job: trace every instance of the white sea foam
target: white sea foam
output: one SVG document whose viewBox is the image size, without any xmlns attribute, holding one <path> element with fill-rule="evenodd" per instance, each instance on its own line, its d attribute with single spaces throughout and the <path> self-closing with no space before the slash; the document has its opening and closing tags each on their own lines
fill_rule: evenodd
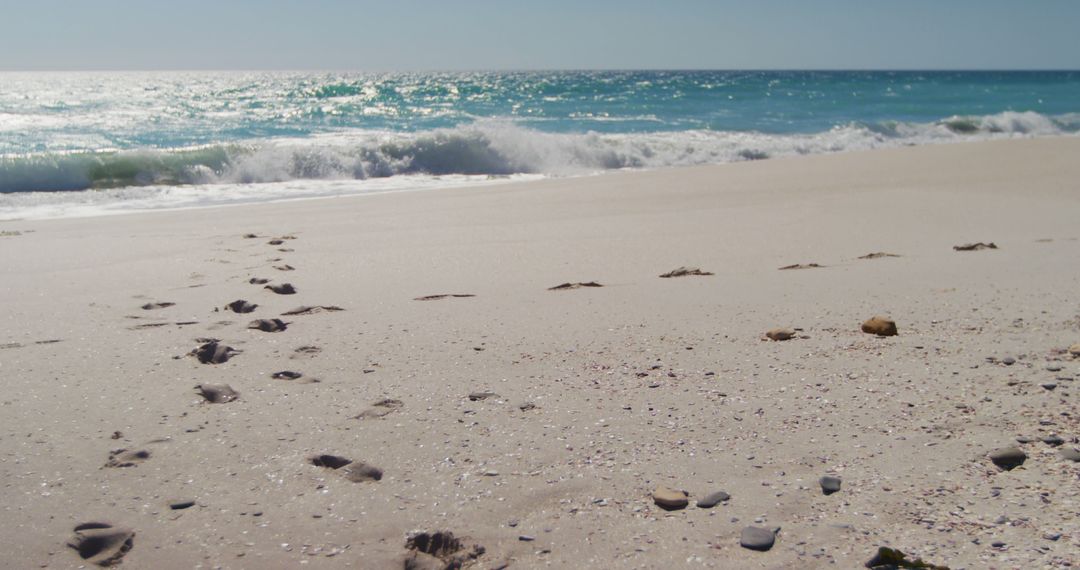
<svg viewBox="0 0 1080 570">
<path fill-rule="evenodd" d="M 416 133 L 353 130 L 299 139 L 280 139 L 167 151 L 134 151 L 88 154 L 52 154 L 0 157 L 0 216 L 7 218 L 88 215 L 153 208 L 171 208 L 469 184 L 485 181 L 488 176 L 573 176 L 627 168 L 654 168 L 729 162 L 804 154 L 815 154 L 906 145 L 1001 138 L 1075 134 L 1080 130 L 1080 114 L 1047 117 L 1036 113 L 1008 112 L 980 117 L 953 117 L 933 123 L 851 124 L 812 134 L 774 134 L 699 130 L 649 133 L 585 134 L 546 133 L 501 120 L 486 120 L 455 128 Z"/>
</svg>

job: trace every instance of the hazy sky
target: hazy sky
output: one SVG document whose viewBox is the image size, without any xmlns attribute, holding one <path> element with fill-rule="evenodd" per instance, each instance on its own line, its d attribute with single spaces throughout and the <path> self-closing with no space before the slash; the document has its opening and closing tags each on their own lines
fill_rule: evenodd
<svg viewBox="0 0 1080 570">
<path fill-rule="evenodd" d="M 1074 0 L 545 0 L 359 0 L 0 0 L 0 69 L 328 69 L 339 70 L 647 68 L 1080 68 L 1080 1 Z"/>
</svg>

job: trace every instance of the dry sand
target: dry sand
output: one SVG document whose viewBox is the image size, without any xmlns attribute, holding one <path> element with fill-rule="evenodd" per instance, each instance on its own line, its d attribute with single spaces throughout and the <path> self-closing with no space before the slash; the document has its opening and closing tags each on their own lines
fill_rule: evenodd
<svg viewBox="0 0 1080 570">
<path fill-rule="evenodd" d="M 953 569 L 1076 567 L 1080 562 L 1080 465 L 1061 456 L 1080 436 L 1080 361 L 1065 350 L 1080 339 L 1080 139 L 1064 138 L 936 146 L 448 190 L 68 220 L 4 222 L 0 354 L 0 538 L 4 568 L 72 568 L 85 563 L 67 544 L 81 523 L 104 522 L 135 532 L 121 564 L 133 568 L 401 568 L 410 531 L 450 531 L 460 538 L 474 568 L 858 568 L 884 545 Z M 780 530 L 769 552 L 741 548 L 738 538 L 746 525 Z M 222 364 L 203 364 L 189 353 L 210 337 L 238 351 Z M 1008 472 L 993 465 L 986 453 L 1015 443 L 1028 455 L 1024 465 Z M 689 493 L 689 508 L 665 512 L 650 497 L 658 486 Z M 894 318 L 900 335 L 880 338 L 860 331 L 860 323 L 876 314 Z M 240 395 L 212 405 L 195 390 L 227 384 Z M 825 474 L 841 477 L 841 491 L 826 496 L 818 483 Z M 766 330 L 787 327 L 797 336 L 782 343 L 764 339 Z M 731 498 L 708 510 L 695 502 L 717 490 Z M 683 265 L 715 275 L 659 278 Z M 993 241 L 998 249 L 954 252 L 953 245 Z M 241 298 L 259 306 L 241 315 L 224 307 Z M 300 305 L 343 308 L 283 316 Z M 263 287 L 293 284 L 297 293 L 283 296 Z M 1057 448 L 1039 439 L 1053 434 L 1066 441 Z M 596 281 L 603 287 L 548 288 Z M 859 259 L 877 251 L 901 256 Z"/>
</svg>

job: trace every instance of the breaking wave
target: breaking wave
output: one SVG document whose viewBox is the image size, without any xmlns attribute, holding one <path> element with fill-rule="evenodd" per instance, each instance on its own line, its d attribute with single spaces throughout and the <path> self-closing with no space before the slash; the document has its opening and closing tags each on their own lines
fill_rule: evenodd
<svg viewBox="0 0 1080 570">
<path fill-rule="evenodd" d="M 417 133 L 354 131 L 302 139 L 284 139 L 180 149 L 20 155 L 0 157 L 0 192 L 68 191 L 148 186 L 273 183 L 294 180 L 359 180 L 406 175 L 497 175 L 530 174 L 562 176 L 630 168 L 652 168 L 754 160 L 788 155 L 825 153 L 915 144 L 1008 137 L 1076 134 L 1080 129 L 1080 113 L 1050 117 L 1031 112 L 1009 112 L 980 117 L 952 117 L 933 123 L 848 124 L 815 134 L 775 134 L 697 130 L 672 132 L 605 134 L 560 134 L 535 131 L 504 121 L 484 121 L 454 128 Z"/>
</svg>

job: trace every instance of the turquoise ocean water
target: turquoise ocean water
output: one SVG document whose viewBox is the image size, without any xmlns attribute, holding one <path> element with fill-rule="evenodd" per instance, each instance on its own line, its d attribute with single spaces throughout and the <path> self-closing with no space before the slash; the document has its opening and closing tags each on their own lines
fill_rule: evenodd
<svg viewBox="0 0 1080 570">
<path fill-rule="evenodd" d="M 923 72 L 630 71 L 624 72 L 503 72 L 399 74 L 183 72 L 155 73 L 0 73 L 0 218 L 65 216 L 485 183 L 496 181 L 591 174 L 608 170 L 704 164 L 907 145 L 1012 137 L 1074 135 L 1080 132 L 1080 72 Z"/>
</svg>

